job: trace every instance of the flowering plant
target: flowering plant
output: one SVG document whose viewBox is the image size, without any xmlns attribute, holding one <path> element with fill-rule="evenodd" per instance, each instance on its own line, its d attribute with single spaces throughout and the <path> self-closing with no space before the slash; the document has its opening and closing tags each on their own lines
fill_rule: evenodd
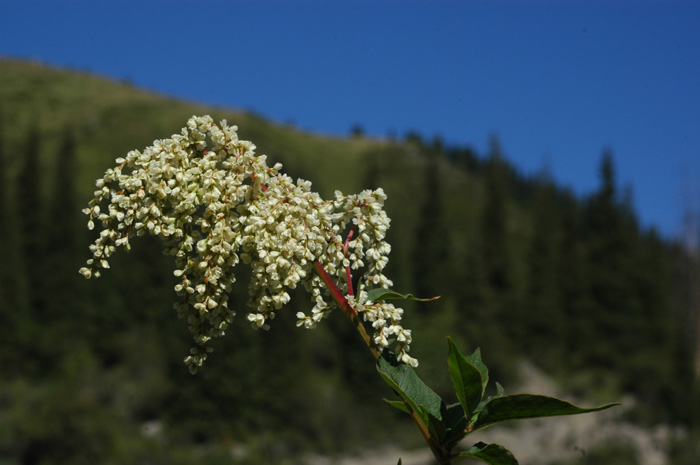
<svg viewBox="0 0 700 465">
<path fill-rule="evenodd" d="M 479 444 L 456 455 L 451 451 L 465 435 L 497 422 L 513 419 L 582 413 L 606 408 L 614 404 L 584 410 L 557 399 L 533 395 L 505 396 L 500 388 L 495 398 L 483 399 L 489 375 L 478 351 L 465 358 L 449 339 L 449 369 L 459 402 L 449 405 L 419 379 L 413 369 L 419 362 L 408 354 L 412 332 L 401 325 L 403 311 L 388 300 L 416 299 L 391 290 L 392 282 L 383 274 L 391 248 L 384 238 L 391 222 L 383 209 L 386 197 L 382 189 L 349 195 L 336 191 L 334 200 L 323 200 L 304 179 L 295 181 L 281 172 L 282 165 L 267 166 L 265 156 L 255 156 L 253 143 L 238 139 L 237 127 L 205 117 L 192 117 L 180 133 L 159 141 L 142 151 L 131 151 L 97 181 L 97 189 L 85 213 L 89 216 L 88 229 L 101 224 L 99 236 L 90 247 L 93 256 L 79 272 L 87 278 L 99 276 L 118 246 L 130 251 L 130 239 L 147 233 L 162 239 L 165 253 L 175 256 L 178 302 L 174 305 L 180 318 L 186 318 L 196 344 L 184 361 L 194 375 L 212 349 L 206 345 L 213 338 L 223 336 L 236 311 L 229 307 L 228 293 L 236 280 L 234 269 L 241 261 L 251 267 L 247 319 L 253 327 L 267 329 L 276 312 L 291 300 L 288 291 L 302 284 L 310 295 L 313 305 L 310 313 L 297 312 L 297 325 L 312 329 L 335 308 L 340 308 L 350 320 L 377 361 L 377 371 L 401 398 L 389 403 L 412 416 L 440 464 L 449 463 L 457 456 L 471 456 L 492 464 L 513 464 L 518 463 L 503 446 Z M 353 282 L 353 271 L 361 275 Z"/>
</svg>

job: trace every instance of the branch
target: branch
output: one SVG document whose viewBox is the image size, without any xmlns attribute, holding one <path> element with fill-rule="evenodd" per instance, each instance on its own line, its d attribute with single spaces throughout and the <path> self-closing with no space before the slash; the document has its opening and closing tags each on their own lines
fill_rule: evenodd
<svg viewBox="0 0 700 465">
<path fill-rule="evenodd" d="M 367 332 L 357 312 L 349 303 L 334 281 L 323 267 L 316 259 L 313 264 L 315 270 L 326 285 L 333 298 L 346 316 L 353 324 L 365 343 L 372 353 L 375 359 L 379 358 L 382 350 L 378 348 Z"/>
<path fill-rule="evenodd" d="M 346 269 L 346 278 L 348 291 L 348 295 L 354 296 L 354 292 L 352 283 L 351 268 L 349 265 L 345 267 Z M 349 243 L 355 232 L 355 227 L 353 226 L 350 230 L 346 239 L 344 243 L 343 250 L 345 259 L 348 259 L 348 251 Z"/>
</svg>

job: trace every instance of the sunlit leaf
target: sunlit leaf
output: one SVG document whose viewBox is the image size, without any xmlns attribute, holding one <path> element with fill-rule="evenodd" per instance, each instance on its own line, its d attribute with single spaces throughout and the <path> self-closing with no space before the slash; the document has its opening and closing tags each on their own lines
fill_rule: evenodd
<svg viewBox="0 0 700 465">
<path fill-rule="evenodd" d="M 580 408 L 568 402 L 553 397 L 525 394 L 518 394 L 492 398 L 485 404 L 471 425 L 472 430 L 480 429 L 495 423 L 512 420 L 588 413 L 603 410 L 619 404 L 612 403 L 592 408 Z"/>
</svg>

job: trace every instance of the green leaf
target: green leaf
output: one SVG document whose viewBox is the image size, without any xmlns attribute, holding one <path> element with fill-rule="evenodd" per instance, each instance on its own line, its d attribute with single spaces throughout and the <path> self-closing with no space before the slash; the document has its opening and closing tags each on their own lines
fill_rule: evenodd
<svg viewBox="0 0 700 465">
<path fill-rule="evenodd" d="M 506 395 L 504 389 L 500 383 L 496 382 L 496 394 L 488 397 L 488 398 L 482 400 L 480 404 L 477 408 L 478 411 L 481 411 L 485 405 L 493 399 L 500 397 L 502 397 Z"/>
<path fill-rule="evenodd" d="M 448 405 L 442 415 L 443 419 L 442 421 L 446 428 L 444 437 L 441 439 L 440 444 L 443 449 L 450 452 L 456 444 L 467 435 L 466 430 L 467 422 L 462 405 L 459 403 Z"/>
<path fill-rule="evenodd" d="M 470 457 L 478 459 L 492 465 L 518 465 L 518 462 L 515 458 L 512 453 L 502 446 L 497 444 L 486 444 L 482 442 L 479 442 L 466 451 L 459 453 L 460 456 Z"/>
<path fill-rule="evenodd" d="M 471 431 L 480 429 L 495 423 L 511 420 L 578 414 L 594 412 L 606 409 L 619 404 L 612 403 L 592 408 L 580 408 L 568 402 L 553 397 L 525 394 L 518 394 L 492 398 L 488 401 L 478 413 L 477 417 L 472 420 Z"/>
<path fill-rule="evenodd" d="M 442 399 L 420 379 L 412 368 L 405 364 L 399 363 L 394 355 L 389 350 L 384 350 L 381 356 L 377 362 L 377 369 L 384 380 L 399 394 L 412 410 L 418 414 L 422 422 L 426 428 L 430 427 L 430 416 L 438 420 L 442 420 L 441 410 L 444 403 Z"/>
<path fill-rule="evenodd" d="M 462 355 L 452 339 L 448 337 L 449 350 L 448 365 L 450 376 L 452 380 L 455 391 L 464 411 L 465 417 L 470 418 L 482 399 L 484 388 L 481 371 Z"/>
<path fill-rule="evenodd" d="M 477 348 L 474 353 L 466 357 L 469 362 L 478 369 L 481 375 L 482 379 L 482 398 L 487 386 L 489 379 L 488 369 L 481 359 L 481 355 L 480 348 Z"/>
<path fill-rule="evenodd" d="M 452 431 L 458 431 L 463 433 L 467 424 L 462 405 L 459 403 L 455 403 L 446 407 L 442 415 L 443 421 L 447 428 Z M 462 433 L 460 438 L 465 436 Z"/>
<path fill-rule="evenodd" d="M 495 396 L 496 397 L 502 397 L 505 395 L 505 391 L 501 384 L 497 382 L 496 383 L 497 392 Z"/>
<path fill-rule="evenodd" d="M 447 406 L 441 397 L 432 390 L 421 380 L 410 366 L 399 363 L 390 351 L 385 350 L 377 363 L 377 369 L 382 377 L 405 402 L 397 401 L 387 401 L 391 406 L 410 414 L 415 411 L 419 420 L 427 430 L 437 445 L 449 449 L 465 435 L 466 420 L 460 403 Z"/>
<path fill-rule="evenodd" d="M 409 409 L 404 401 L 394 401 L 386 399 L 382 399 L 390 405 L 406 413 L 410 413 Z"/>
<path fill-rule="evenodd" d="M 401 458 L 400 458 L 397 464 L 398 465 L 402 465 L 402 461 Z"/>
<path fill-rule="evenodd" d="M 442 410 L 439 416 L 430 413 L 423 405 L 419 405 L 418 408 L 421 409 L 421 413 L 428 419 L 428 430 L 432 439 L 433 437 L 436 443 L 437 444 L 442 445 L 443 441 L 448 435 L 448 429 L 442 419 Z M 444 408 L 444 403 L 442 405 Z"/>
<path fill-rule="evenodd" d="M 432 301 L 440 298 L 440 296 L 436 296 L 431 298 L 418 298 L 410 294 L 401 294 L 397 292 L 390 289 L 373 289 L 368 292 L 368 300 L 372 302 L 376 302 L 384 300 L 403 300 L 428 301 Z"/>
</svg>

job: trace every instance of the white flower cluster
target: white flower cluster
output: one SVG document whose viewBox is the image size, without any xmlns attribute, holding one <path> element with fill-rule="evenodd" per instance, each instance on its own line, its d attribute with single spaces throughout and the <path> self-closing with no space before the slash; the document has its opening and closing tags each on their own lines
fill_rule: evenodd
<svg viewBox="0 0 700 465">
<path fill-rule="evenodd" d="M 381 349 L 396 341 L 397 356 L 406 363 L 417 364 L 408 354 L 411 333 L 400 326 L 402 311 L 389 304 L 366 302 L 366 290 L 389 287 L 392 282 L 383 275 L 390 247 L 384 240 L 390 222 L 383 209 L 385 195 L 381 189 L 348 196 L 336 191 L 336 201 L 325 201 L 311 189 L 311 183 L 300 179 L 296 182 L 279 171 L 282 165 L 266 166 L 266 156 L 255 156 L 253 143 L 237 139 L 237 126 L 228 126 L 225 120 L 217 126 L 209 116 L 191 118 L 181 132 L 168 139 L 158 140 L 142 152 L 132 150 L 98 181 L 94 199 L 84 211 L 89 217 L 88 226 L 92 230 L 97 220 L 103 227 L 90 249 L 94 255 L 80 271 L 87 278 L 100 276 L 100 269 L 109 268 L 108 259 L 120 245 L 128 251 L 132 237 L 150 233 L 164 241 L 165 253 L 175 256 L 178 283 L 174 289 L 181 298 L 175 306 L 180 317 L 186 317 L 197 345 L 185 360 L 193 373 L 203 363 L 211 349 L 205 345 L 211 338 L 223 336 L 235 313 L 228 305 L 228 293 L 235 280 L 234 267 L 241 261 L 252 268 L 248 305 L 254 310 L 246 316 L 254 328 L 265 328 L 278 310 L 291 299 L 287 291 L 301 283 L 310 293 L 315 304 L 310 315 L 298 312 L 299 324 L 312 329 L 335 305 L 323 281 L 314 270 L 314 262 L 320 263 L 357 312 L 375 328 L 374 342 Z M 363 270 L 357 301 L 347 283 L 348 270 Z M 341 236 L 349 227 L 349 239 L 344 243 Z"/>
<path fill-rule="evenodd" d="M 403 313 L 402 308 L 396 308 L 393 304 L 386 302 L 373 303 L 367 300 L 367 293 L 362 289 L 357 299 L 353 296 L 349 296 L 348 300 L 351 306 L 359 313 L 363 315 L 364 320 L 370 322 L 375 331 L 373 338 L 375 344 L 380 347 L 386 347 L 395 339 L 395 350 L 398 359 L 402 362 L 413 367 L 418 367 L 418 361 L 414 358 L 408 355 L 409 346 L 412 340 L 411 331 L 402 327 L 400 323 Z"/>
</svg>

